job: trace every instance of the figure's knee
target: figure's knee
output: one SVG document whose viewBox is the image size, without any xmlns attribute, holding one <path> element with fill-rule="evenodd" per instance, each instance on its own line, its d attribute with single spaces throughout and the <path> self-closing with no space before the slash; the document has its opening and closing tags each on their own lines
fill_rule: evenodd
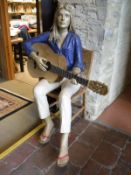
<svg viewBox="0 0 131 175">
<path fill-rule="evenodd" d="M 70 98 L 69 94 L 64 91 L 61 91 L 59 95 L 59 102 L 61 102 L 65 101 L 70 100 L 71 96 Z"/>
<path fill-rule="evenodd" d="M 33 90 L 34 95 L 35 97 L 43 95 L 42 94 L 42 88 L 40 86 L 36 85 Z"/>
<path fill-rule="evenodd" d="M 47 93 L 46 86 L 43 84 L 39 83 L 34 87 L 33 92 L 35 97 L 42 96 L 42 95 L 46 95 Z"/>
</svg>

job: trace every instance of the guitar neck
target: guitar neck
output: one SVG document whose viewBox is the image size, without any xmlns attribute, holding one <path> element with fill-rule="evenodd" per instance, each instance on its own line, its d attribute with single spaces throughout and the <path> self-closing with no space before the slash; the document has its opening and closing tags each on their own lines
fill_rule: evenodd
<svg viewBox="0 0 131 175">
<path fill-rule="evenodd" d="M 73 74 L 72 73 L 62 69 L 53 65 L 49 62 L 47 62 L 48 70 L 59 75 L 63 77 L 65 77 L 69 79 L 73 79 L 72 78 L 74 79 L 79 83 L 85 86 L 89 85 L 88 84 L 88 80 L 85 79 Z"/>
</svg>

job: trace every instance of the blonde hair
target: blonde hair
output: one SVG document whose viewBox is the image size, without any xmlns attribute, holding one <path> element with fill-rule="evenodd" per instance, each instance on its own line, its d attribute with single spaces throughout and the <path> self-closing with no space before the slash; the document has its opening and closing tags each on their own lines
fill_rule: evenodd
<svg viewBox="0 0 131 175">
<path fill-rule="evenodd" d="M 70 14 L 70 23 L 68 29 L 68 31 L 75 32 L 75 31 L 73 27 L 72 20 L 71 11 L 68 5 L 66 4 L 58 4 L 58 7 L 55 13 L 54 18 L 53 24 L 50 35 L 49 40 L 51 41 L 55 40 L 53 41 L 58 41 L 60 37 L 58 30 L 57 21 L 57 17 L 61 9 L 62 10 L 63 9 L 69 12 Z"/>
</svg>

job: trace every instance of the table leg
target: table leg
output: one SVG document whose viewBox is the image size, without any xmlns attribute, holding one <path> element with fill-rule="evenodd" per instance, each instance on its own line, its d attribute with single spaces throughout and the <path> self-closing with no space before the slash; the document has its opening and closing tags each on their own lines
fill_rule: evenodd
<svg viewBox="0 0 131 175">
<path fill-rule="evenodd" d="M 19 54 L 20 68 L 21 72 L 24 72 L 23 57 L 22 52 L 22 43 L 19 43 Z"/>
</svg>

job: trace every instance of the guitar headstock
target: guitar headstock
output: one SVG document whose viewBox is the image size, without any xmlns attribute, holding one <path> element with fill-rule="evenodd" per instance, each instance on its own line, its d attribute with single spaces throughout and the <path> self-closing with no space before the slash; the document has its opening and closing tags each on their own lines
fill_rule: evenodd
<svg viewBox="0 0 131 175">
<path fill-rule="evenodd" d="M 96 81 L 90 80 L 88 84 L 88 88 L 93 91 L 101 95 L 106 95 L 108 93 L 108 89 L 107 85 L 106 85 L 103 83 Z"/>
</svg>

